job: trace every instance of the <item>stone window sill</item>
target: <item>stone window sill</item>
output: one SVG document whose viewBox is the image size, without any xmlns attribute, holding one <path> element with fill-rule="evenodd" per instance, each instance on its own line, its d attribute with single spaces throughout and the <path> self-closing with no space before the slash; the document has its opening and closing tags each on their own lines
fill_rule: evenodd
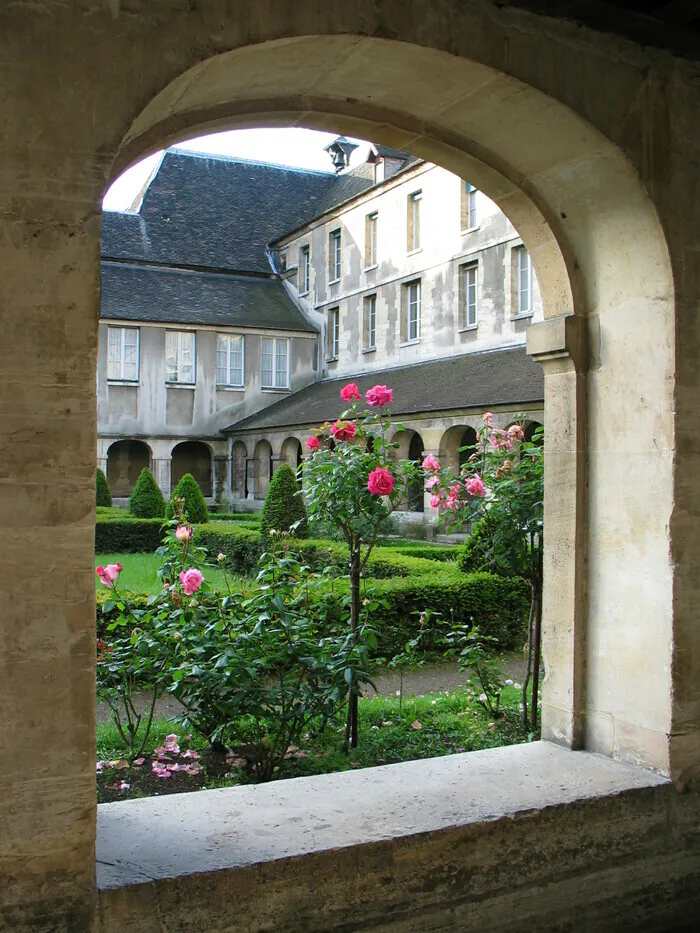
<svg viewBox="0 0 700 933">
<path fill-rule="evenodd" d="M 583 827 L 595 818 L 609 819 L 604 800 L 671 784 L 659 775 L 588 752 L 576 752 L 545 742 L 529 744 L 332 774 L 246 786 L 98 805 L 97 827 L 97 883 L 104 917 L 115 916 L 105 933 L 116 932 L 132 898 L 132 909 L 157 911 L 159 885 L 168 893 L 176 882 L 178 895 L 201 919 L 226 903 L 225 891 L 252 884 L 248 868 L 260 873 L 275 865 L 263 898 L 273 897 L 272 885 L 283 891 L 297 890 L 305 870 L 313 880 L 320 864 L 316 857 L 323 854 L 333 861 L 345 849 L 353 863 L 379 858 L 386 870 L 425 846 L 438 845 L 429 862 L 435 868 L 454 847 L 464 873 L 470 860 L 499 860 L 483 837 L 500 831 L 501 848 L 516 833 L 538 832 L 538 820 L 562 808 L 586 803 L 588 816 L 580 816 Z M 596 811 L 590 804 L 598 799 L 602 811 Z M 142 929 L 151 928 L 141 916 Z M 487 864 L 477 870 L 490 872 Z"/>
<path fill-rule="evenodd" d="M 520 320 L 529 319 L 533 317 L 533 312 L 526 312 L 521 314 L 513 315 L 511 318 L 512 321 L 516 321 Z"/>
<path fill-rule="evenodd" d="M 217 391 L 236 392 L 245 392 L 245 386 L 238 386 L 222 384 L 216 386 Z"/>
<path fill-rule="evenodd" d="M 291 391 L 290 387 L 276 387 L 268 386 L 270 387 L 262 386 L 261 391 L 265 393 L 287 393 Z"/>
<path fill-rule="evenodd" d="M 123 386 L 138 387 L 140 384 L 140 380 L 131 380 L 123 379 L 125 380 L 115 379 L 107 379 L 107 386 Z"/>
<path fill-rule="evenodd" d="M 467 332 L 475 332 L 478 328 L 478 324 L 468 325 L 469 326 L 458 328 L 458 332 L 462 333 Z"/>
<path fill-rule="evenodd" d="M 372 347 L 367 347 L 362 349 L 362 354 L 370 354 L 376 352 L 376 346 L 370 346 Z"/>
<path fill-rule="evenodd" d="M 407 256 L 411 256 L 419 253 L 422 252 L 422 247 L 416 247 L 418 248 L 411 249 L 407 251 Z"/>
<path fill-rule="evenodd" d="M 421 338 L 419 337 L 410 340 L 404 341 L 399 343 L 399 348 L 413 346 L 421 342 Z"/>
<path fill-rule="evenodd" d="M 188 389 L 192 390 L 196 388 L 196 383 L 189 383 L 170 381 L 166 381 L 166 387 L 169 388 L 184 389 Z"/>
</svg>

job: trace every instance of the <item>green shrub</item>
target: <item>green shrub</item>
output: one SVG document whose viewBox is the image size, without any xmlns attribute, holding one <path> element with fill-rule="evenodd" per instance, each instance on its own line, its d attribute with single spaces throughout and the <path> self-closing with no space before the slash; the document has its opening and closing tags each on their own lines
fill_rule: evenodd
<svg viewBox="0 0 700 933">
<path fill-rule="evenodd" d="M 423 543 L 418 542 L 407 545 L 403 544 L 390 547 L 382 546 L 382 552 L 387 552 L 391 553 L 423 558 L 428 560 L 453 563 L 457 561 L 459 554 L 459 549 L 452 546 L 429 545 Z"/>
<path fill-rule="evenodd" d="M 165 502 L 161 491 L 157 485 L 152 473 L 148 468 L 144 468 L 139 477 L 130 499 L 130 512 L 134 517 L 145 519 L 163 518 L 165 511 Z"/>
<path fill-rule="evenodd" d="M 224 553 L 226 568 L 234 573 L 251 575 L 255 572 L 258 560 L 262 550 L 261 543 L 261 536 L 259 531 L 243 527 L 239 523 L 228 525 L 218 522 L 211 522 L 197 527 L 195 541 L 197 545 L 208 549 L 208 560 L 215 560 L 219 553 Z"/>
<path fill-rule="evenodd" d="M 273 475 L 266 496 L 262 513 L 261 532 L 266 537 L 272 529 L 284 532 L 288 532 L 294 523 L 299 523 L 294 532 L 294 536 L 298 538 L 309 537 L 308 524 L 306 510 L 294 472 L 288 464 L 282 464 Z"/>
<path fill-rule="evenodd" d="M 96 471 L 96 506 L 101 507 L 111 507 L 112 503 L 112 497 L 110 488 L 106 477 L 103 471 L 99 467 Z"/>
<path fill-rule="evenodd" d="M 122 521 L 131 519 L 132 517 L 127 509 L 118 507 L 108 507 L 96 506 L 96 516 L 98 520 L 113 520 Z"/>
<path fill-rule="evenodd" d="M 246 524 L 259 525 L 261 521 L 261 513 L 210 513 L 208 521 L 237 522 L 242 522 Z"/>
<path fill-rule="evenodd" d="M 492 532 L 487 518 L 481 518 L 472 525 L 471 533 L 464 545 L 460 547 L 457 560 L 459 569 L 465 573 L 483 571 L 497 574 L 502 572 L 493 559 L 493 547 L 491 543 Z"/>
<path fill-rule="evenodd" d="M 181 478 L 172 494 L 165 513 L 167 519 L 172 518 L 174 513 L 173 508 L 174 500 L 184 500 L 183 510 L 189 522 L 194 523 L 205 523 L 209 521 L 208 512 L 203 495 L 199 486 L 192 474 L 186 473 Z"/>
<path fill-rule="evenodd" d="M 162 528 L 163 520 L 159 518 L 149 519 L 126 518 L 119 520 L 108 517 L 98 516 L 95 527 L 95 550 L 97 554 L 110 553 L 135 553 L 148 552 L 152 553 L 160 546 L 163 535 Z"/>
</svg>

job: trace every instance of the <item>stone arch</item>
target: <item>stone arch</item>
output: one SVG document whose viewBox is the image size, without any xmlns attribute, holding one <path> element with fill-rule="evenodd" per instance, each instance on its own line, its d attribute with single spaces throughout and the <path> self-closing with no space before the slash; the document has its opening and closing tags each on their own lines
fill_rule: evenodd
<svg viewBox="0 0 700 933">
<path fill-rule="evenodd" d="M 296 472 L 302 464 L 303 454 L 301 441 L 297 437 L 291 436 L 284 440 L 281 447 L 281 460 L 286 463 Z"/>
<path fill-rule="evenodd" d="M 254 480 L 254 498 L 258 500 L 264 500 L 268 489 L 272 474 L 272 448 L 270 442 L 264 439 L 257 441 L 254 452 L 254 468 L 253 472 Z"/>
<path fill-rule="evenodd" d="M 110 446 L 107 453 L 107 477 L 113 497 L 117 498 L 130 496 L 142 470 L 151 465 L 151 451 L 145 441 L 126 439 L 117 441 Z"/>
<path fill-rule="evenodd" d="M 245 443 L 241 440 L 237 440 L 232 444 L 231 457 L 231 492 L 233 497 L 237 499 L 245 499 L 247 496 L 247 449 Z"/>
<path fill-rule="evenodd" d="M 206 443 L 199 441 L 185 441 L 174 446 L 171 455 L 171 487 L 173 491 L 182 476 L 189 472 L 195 478 L 204 496 L 212 497 L 212 456 L 210 447 Z"/>
<path fill-rule="evenodd" d="M 545 512 L 556 525 L 554 540 L 567 542 L 567 585 L 545 596 L 545 658 L 560 654 L 562 644 L 577 644 L 577 651 L 551 665 L 545 685 L 543 735 L 573 746 L 584 742 L 584 705 L 588 711 L 586 747 L 615 754 L 609 721 L 630 722 L 629 692 L 620 679 L 620 665 L 603 649 L 608 625 L 625 632 L 624 667 L 632 671 L 649 666 L 645 640 L 671 645 L 673 633 L 659 634 L 658 618 L 671 619 L 673 573 L 665 534 L 673 509 L 673 457 L 657 455 L 673 449 L 674 287 L 667 246 L 652 200 L 625 154 L 589 122 L 556 98 L 518 79 L 476 30 L 459 55 L 403 41 L 380 39 L 350 33 L 269 38 L 203 59 L 162 87 L 130 125 L 113 164 L 113 177 L 145 154 L 199 132 L 235 127 L 300 125 L 368 138 L 431 160 L 469 180 L 491 198 L 515 225 L 533 259 L 542 296 L 545 323 L 529 330 L 528 347 L 546 365 L 545 400 L 548 421 L 567 431 L 571 442 L 547 453 L 551 470 L 568 475 L 568 484 L 546 484 Z M 637 545 L 659 562 L 662 582 L 650 600 L 628 588 L 624 607 L 613 595 L 630 570 L 617 542 L 628 533 L 637 513 L 644 515 L 645 540 Z M 662 686 L 659 703 L 647 692 L 633 714 L 640 727 L 632 739 L 625 725 L 628 747 L 647 749 L 653 765 L 667 771 L 669 761 L 659 759 L 647 736 L 671 734 L 671 691 Z M 663 492 L 653 504 L 623 488 L 624 465 L 611 471 L 609 450 L 623 451 L 628 446 L 640 452 Z M 617 399 L 632 396 L 655 401 L 620 423 Z M 561 579 L 562 546 L 545 552 L 545 566 L 555 563 Z M 630 359 L 643 358 L 654 348 L 655 367 L 630 366 Z M 614 519 L 604 505 L 610 500 L 624 503 Z M 626 623 L 632 614 L 639 621 L 633 632 Z M 639 327 L 639 308 L 645 309 L 645 327 Z M 585 662 L 596 657 L 596 677 Z M 596 548 L 586 553 L 591 534 Z M 556 85 L 539 73 L 548 88 Z M 670 654 L 664 669 L 673 670 Z"/>
<path fill-rule="evenodd" d="M 439 451 L 439 459 L 441 463 L 449 467 L 456 472 L 467 462 L 477 443 L 476 428 L 467 424 L 454 425 L 447 429 L 440 440 Z M 472 448 L 466 450 L 462 448 Z"/>
<path fill-rule="evenodd" d="M 532 442 L 535 433 L 538 429 L 543 427 L 542 422 L 526 420 L 523 424 L 523 427 L 526 441 Z"/>
</svg>

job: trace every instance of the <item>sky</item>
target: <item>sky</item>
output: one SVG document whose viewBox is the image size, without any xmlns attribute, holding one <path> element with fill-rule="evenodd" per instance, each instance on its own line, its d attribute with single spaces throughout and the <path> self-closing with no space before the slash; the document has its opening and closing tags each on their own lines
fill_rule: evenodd
<svg viewBox="0 0 700 933">
<path fill-rule="evenodd" d="M 323 149 L 338 135 L 299 128 L 269 129 L 257 129 L 229 131 L 200 137 L 178 144 L 174 147 L 201 152 L 236 156 L 252 160 L 275 163 L 330 172 L 334 170 L 329 156 Z M 128 209 L 151 174 L 157 167 L 162 156 L 161 151 L 145 159 L 122 174 L 107 191 L 102 203 L 105 209 L 121 211 Z M 360 140 L 352 140 L 361 144 L 361 148 L 353 153 L 355 161 L 367 151 L 367 144 Z"/>
</svg>

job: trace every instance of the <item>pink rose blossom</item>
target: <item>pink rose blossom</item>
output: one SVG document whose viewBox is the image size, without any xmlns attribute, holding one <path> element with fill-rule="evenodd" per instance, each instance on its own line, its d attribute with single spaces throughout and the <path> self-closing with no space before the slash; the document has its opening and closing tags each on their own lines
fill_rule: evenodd
<svg viewBox="0 0 700 933">
<path fill-rule="evenodd" d="M 501 429 L 494 429 L 490 435 L 489 440 L 491 445 L 497 450 L 512 449 L 512 442 L 507 433 Z"/>
<path fill-rule="evenodd" d="M 435 494 L 430 497 L 430 504 L 432 508 L 438 508 L 441 503 L 441 497 Z"/>
<path fill-rule="evenodd" d="M 486 412 L 483 417 L 483 420 L 486 425 L 491 426 L 493 421 L 493 413 L 489 412 Z"/>
<path fill-rule="evenodd" d="M 306 445 L 308 450 L 312 451 L 316 450 L 320 447 L 320 443 L 317 437 L 311 436 L 306 441 Z"/>
<path fill-rule="evenodd" d="M 122 564 L 119 563 L 115 564 L 109 564 L 105 567 L 100 564 L 96 569 L 96 574 L 104 585 L 109 588 L 112 588 L 119 574 L 123 569 Z"/>
<path fill-rule="evenodd" d="M 425 483 L 425 488 L 429 490 L 433 488 L 438 485 L 440 481 L 438 476 L 431 476 Z"/>
<path fill-rule="evenodd" d="M 520 425 L 514 424 L 508 430 L 508 434 L 511 440 L 519 441 L 523 441 L 525 436 L 522 428 Z"/>
<path fill-rule="evenodd" d="M 428 454 L 423 461 L 422 466 L 423 470 L 429 472 L 436 472 L 440 470 L 440 465 L 438 461 L 433 454 Z"/>
<path fill-rule="evenodd" d="M 179 542 L 189 542 L 194 535 L 193 529 L 185 525 L 181 525 L 176 528 L 175 532 L 175 536 Z"/>
<path fill-rule="evenodd" d="M 484 497 L 486 494 L 486 489 L 482 480 L 478 473 L 466 481 L 466 488 L 469 495 L 476 497 Z"/>
<path fill-rule="evenodd" d="M 337 421 L 331 426 L 330 431 L 337 441 L 349 440 L 355 437 L 357 428 L 353 422 L 343 421 Z"/>
<path fill-rule="evenodd" d="M 195 568 L 191 568 L 186 571 L 180 572 L 179 577 L 184 589 L 185 595 L 189 596 L 192 595 L 198 591 L 204 579 L 203 573 Z"/>
<path fill-rule="evenodd" d="M 356 399 L 361 399 L 362 396 L 356 383 L 350 383 L 340 390 L 340 395 L 343 400 L 347 402 Z"/>
<path fill-rule="evenodd" d="M 393 391 L 384 385 L 376 385 L 367 391 L 365 398 L 368 405 L 372 407 L 381 407 L 392 404 L 393 399 Z"/>
<path fill-rule="evenodd" d="M 369 473 L 367 487 L 370 493 L 382 496 L 390 494 L 394 487 L 394 478 L 388 470 L 379 467 Z"/>
</svg>

